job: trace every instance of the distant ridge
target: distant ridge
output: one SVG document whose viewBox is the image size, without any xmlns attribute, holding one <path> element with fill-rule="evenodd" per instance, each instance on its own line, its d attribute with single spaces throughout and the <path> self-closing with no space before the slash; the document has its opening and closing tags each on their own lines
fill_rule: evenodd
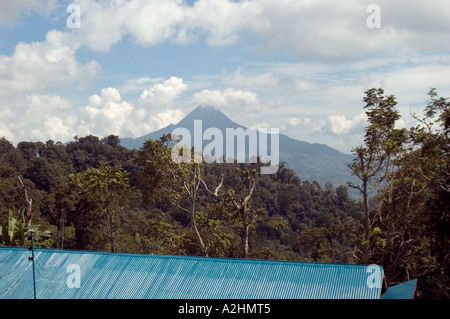
<svg viewBox="0 0 450 319">
<path fill-rule="evenodd" d="M 327 183 L 331 183 L 335 186 L 346 185 L 347 181 L 352 180 L 351 172 L 346 163 L 351 162 L 354 156 L 345 154 L 324 144 L 310 143 L 293 139 L 281 133 L 279 137 L 280 157 L 280 162 L 285 162 L 285 167 L 291 168 L 302 180 L 317 181 L 323 186 Z M 176 125 L 172 124 L 159 130 L 137 138 L 125 138 L 121 139 L 121 145 L 130 149 L 139 149 L 147 139 L 152 139 L 156 140 L 165 134 L 171 134 L 175 128 L 180 127 L 186 128 L 192 133 L 194 129 L 194 120 L 202 120 L 203 130 L 212 127 L 218 128 L 223 132 L 228 128 L 247 128 L 234 122 L 218 109 L 208 106 L 198 106 Z"/>
</svg>

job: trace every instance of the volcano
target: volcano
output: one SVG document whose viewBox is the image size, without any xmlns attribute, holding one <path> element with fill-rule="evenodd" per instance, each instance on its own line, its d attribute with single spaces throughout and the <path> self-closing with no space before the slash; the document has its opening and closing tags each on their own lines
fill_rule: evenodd
<svg viewBox="0 0 450 319">
<path fill-rule="evenodd" d="M 346 154 L 332 148 L 325 144 L 311 143 L 294 139 L 284 134 L 279 134 L 279 160 L 284 163 L 284 166 L 291 169 L 304 181 L 316 181 L 324 187 L 326 183 L 330 183 L 335 186 L 346 185 L 348 181 L 354 181 L 354 177 L 351 176 L 351 171 L 346 165 L 354 159 L 352 155 Z M 157 140 L 165 134 L 170 134 L 177 128 L 184 128 L 194 133 L 194 120 L 201 120 L 203 129 L 216 128 L 223 132 L 228 128 L 241 128 L 247 130 L 244 126 L 234 122 L 221 111 L 213 107 L 207 106 L 198 106 L 177 124 L 172 124 L 159 130 L 137 138 L 125 138 L 121 139 L 121 145 L 130 149 L 139 149 L 147 139 Z"/>
</svg>

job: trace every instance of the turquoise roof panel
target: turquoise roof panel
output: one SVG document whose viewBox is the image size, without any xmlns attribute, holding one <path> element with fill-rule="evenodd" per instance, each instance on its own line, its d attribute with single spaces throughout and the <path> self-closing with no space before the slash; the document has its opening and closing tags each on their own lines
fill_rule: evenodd
<svg viewBox="0 0 450 319">
<path fill-rule="evenodd" d="M 382 295 L 382 299 L 414 299 L 414 296 L 416 288 L 417 283 L 417 279 L 414 279 L 409 281 L 389 287 L 386 293 Z"/>
<path fill-rule="evenodd" d="M 47 249 L 35 249 L 36 297 L 44 299 L 205 299 L 367 299 L 379 299 L 381 294 L 381 287 L 368 284 L 370 277 L 374 275 L 382 282 L 382 271 L 374 274 L 364 265 L 333 264 L 241 259 L 131 254 Z M 33 299 L 33 283 L 31 252 L 24 248 L 16 248 L 0 247 L 0 298 L 19 299 Z M 79 288 L 74 287 L 78 279 Z M 76 267 L 80 272 L 73 271 Z"/>
</svg>

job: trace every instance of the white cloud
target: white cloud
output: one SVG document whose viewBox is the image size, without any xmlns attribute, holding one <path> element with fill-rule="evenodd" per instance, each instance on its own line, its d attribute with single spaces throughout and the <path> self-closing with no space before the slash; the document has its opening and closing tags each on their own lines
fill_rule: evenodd
<svg viewBox="0 0 450 319">
<path fill-rule="evenodd" d="M 282 133 L 287 135 L 293 138 L 312 143 L 326 144 L 331 147 L 345 153 L 350 153 L 353 147 L 361 144 L 363 140 L 365 121 L 365 113 L 361 113 L 353 116 L 339 115 L 333 115 L 325 117 L 321 116 L 309 116 L 291 117 L 286 120 L 287 124 L 280 126 Z"/>
<path fill-rule="evenodd" d="M 18 96 L 12 99 L 5 100 L 0 103 L 0 127 L 5 137 L 16 143 L 24 140 L 45 141 L 51 138 L 60 141 L 65 141 L 66 138 L 72 137 L 73 128 L 70 127 L 76 122 L 76 115 L 71 112 L 72 103 L 54 94 L 43 95 L 37 94 L 31 94 L 24 96 Z"/>
<path fill-rule="evenodd" d="M 51 139 L 55 141 L 61 141 L 66 142 L 71 140 L 75 134 L 74 129 L 77 123 L 77 117 L 73 115 L 69 116 L 64 116 L 64 118 L 56 116 L 51 116 L 46 119 L 43 124 L 43 129 L 37 129 L 33 130 L 32 134 L 37 140 L 44 141 Z"/>
<path fill-rule="evenodd" d="M 355 116 L 351 119 L 347 120 L 344 115 L 333 115 L 329 116 L 324 124 L 322 124 L 319 130 L 323 131 L 327 131 L 337 135 L 348 134 L 352 132 L 353 130 L 357 129 L 361 131 L 365 124 L 366 116 L 364 112 L 360 114 Z"/>
<path fill-rule="evenodd" d="M 46 115 L 50 114 L 66 109 L 70 108 L 71 103 L 57 95 L 53 94 L 49 95 L 41 95 L 33 94 L 27 96 L 26 99 L 27 108 L 24 114 L 28 119 L 42 120 Z"/>
<path fill-rule="evenodd" d="M 382 29 L 369 29 L 366 24 L 369 14 L 366 10 L 371 1 L 348 0 L 343 2 L 332 0 L 303 1 L 293 0 L 218 1 L 210 0 L 198 0 L 191 6 L 182 0 L 150 1 L 139 0 L 131 1 L 98 2 L 91 0 L 78 0 L 83 16 L 82 28 L 72 33 L 78 37 L 79 43 L 100 51 L 107 51 L 125 36 L 130 34 L 140 45 L 149 46 L 168 41 L 187 43 L 204 39 L 209 45 L 220 46 L 239 43 L 249 36 L 254 37 L 262 48 L 282 50 L 303 58 L 331 60 L 344 59 L 374 55 L 382 56 L 403 54 L 417 50 L 442 49 L 448 50 L 450 46 L 448 17 L 450 13 L 450 8 L 445 0 L 433 0 L 425 2 L 421 0 L 405 1 L 395 1 L 381 0 L 377 2 L 381 9 Z"/>
<path fill-rule="evenodd" d="M 158 130 L 171 124 L 175 124 L 182 120 L 182 119 L 184 115 L 183 111 L 179 109 L 170 109 L 163 112 L 160 112 L 156 114 L 149 117 L 148 125 L 148 129 L 140 135 L 146 134 L 150 132 Z"/>
<path fill-rule="evenodd" d="M 14 95 L 20 92 L 30 92 L 43 91 L 49 88 L 60 88 L 71 83 L 78 82 L 83 85 L 95 76 L 100 67 L 98 63 L 94 61 L 84 64 L 78 62 L 75 55 L 76 49 L 70 45 L 62 32 L 54 30 L 48 32 L 44 42 L 20 43 L 16 46 L 12 56 L 0 56 L 0 96 Z"/>
<path fill-rule="evenodd" d="M 139 0 L 131 2 L 127 9 L 128 9 L 128 14 L 131 19 L 125 19 L 124 26 L 129 33 L 133 35 L 138 43 L 145 46 L 153 45 L 162 42 L 167 39 L 175 36 L 178 32 L 178 25 L 185 17 L 185 6 L 182 1 L 175 0 L 163 1 L 155 1 Z"/>
<path fill-rule="evenodd" d="M 174 101 L 187 89 L 187 85 L 182 81 L 184 79 L 173 76 L 167 80 L 162 83 L 156 84 L 142 92 L 139 99 L 139 104 L 142 105 L 159 106 L 166 105 Z"/>
<path fill-rule="evenodd" d="M 311 118 L 297 117 L 290 117 L 292 118 L 288 118 L 288 120 L 287 120 L 290 126 L 306 126 L 310 124 L 311 122 Z"/>
<path fill-rule="evenodd" d="M 267 21 L 258 20 L 258 14 L 261 9 L 261 5 L 260 1 L 238 1 L 225 1 L 201 0 L 196 2 L 187 15 L 183 27 L 191 32 L 195 32 L 205 36 L 207 44 L 218 46 L 233 44 L 239 41 L 241 33 L 266 25 Z"/>
<path fill-rule="evenodd" d="M 101 90 L 101 95 L 94 95 L 89 98 L 89 105 L 82 108 L 82 112 L 87 116 L 91 133 L 99 135 L 103 135 L 116 134 L 121 135 L 122 131 L 126 128 L 128 118 L 135 108 L 132 104 L 122 100 L 119 91 L 114 88 L 106 88 Z"/>
<path fill-rule="evenodd" d="M 106 136 L 112 134 L 118 135 L 122 137 L 138 137 L 159 129 L 171 124 L 175 124 L 181 120 L 184 114 L 180 109 L 169 109 L 157 112 L 149 111 L 148 108 L 138 107 L 127 101 L 122 100 L 119 90 L 112 88 L 104 88 L 99 95 L 92 95 L 89 99 L 89 104 L 81 109 L 83 116 L 78 129 L 81 131 L 87 132 L 101 136 Z M 157 92 L 165 92 L 166 99 L 160 98 L 157 103 L 163 103 L 167 102 L 167 95 L 175 100 L 174 93 L 170 89 L 168 94 L 163 88 L 172 87 L 167 83 L 178 83 L 175 78 L 163 82 L 168 85 L 155 85 Z M 155 109 L 161 109 L 161 104 L 155 104 Z"/>
<path fill-rule="evenodd" d="M 183 117 L 185 115 L 181 109 L 168 109 L 164 111 L 156 113 L 149 113 L 144 109 L 140 108 L 133 111 L 129 116 L 126 126 L 122 130 L 122 137 L 139 137 L 155 131 L 167 126 L 171 124 L 175 124 L 179 122 Z"/>
<path fill-rule="evenodd" d="M 10 141 L 12 141 L 14 137 L 14 135 L 4 123 L 0 123 L 0 138 L 4 137 L 5 138 Z"/>
<path fill-rule="evenodd" d="M 255 111 L 261 108 L 261 105 L 257 95 L 255 92 L 239 90 L 235 90 L 230 88 L 228 88 L 222 91 L 218 90 L 210 90 L 206 89 L 201 91 L 194 94 L 192 100 L 195 104 L 206 106 L 211 106 L 219 108 L 223 107 L 237 110 L 246 111 L 250 110 Z"/>
<path fill-rule="evenodd" d="M 381 29 L 369 29 L 365 23 L 369 15 L 366 10 L 371 1 L 359 1 L 355 0 L 343 1 L 326 0 L 318 1 L 293 1 L 285 0 L 276 2 L 262 1 L 263 8 L 258 18 L 262 20 L 270 21 L 270 28 L 257 30 L 261 43 L 265 46 L 276 48 L 282 47 L 300 57 L 315 59 L 319 58 L 327 60 L 346 59 L 371 55 L 388 56 L 408 53 L 419 50 L 429 50 L 430 46 L 436 49 L 436 42 L 440 49 L 449 49 L 450 41 L 446 35 L 450 30 L 450 26 L 447 21 L 450 9 L 445 0 L 435 0 L 429 5 L 420 0 L 410 1 L 394 1 L 381 0 L 377 2 L 381 9 Z"/>
</svg>

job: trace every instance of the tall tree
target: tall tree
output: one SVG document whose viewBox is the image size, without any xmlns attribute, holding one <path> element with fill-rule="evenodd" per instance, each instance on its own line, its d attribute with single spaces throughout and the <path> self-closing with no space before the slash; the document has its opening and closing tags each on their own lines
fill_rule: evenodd
<svg viewBox="0 0 450 319">
<path fill-rule="evenodd" d="M 405 129 L 395 129 L 396 121 L 400 119 L 400 115 L 398 111 L 395 107 L 397 104 L 394 95 L 385 96 L 382 88 L 373 88 L 366 91 L 366 96 L 362 99 L 366 104 L 365 106 L 368 123 L 365 129 L 364 145 L 354 148 L 353 152 L 355 156 L 354 160 L 348 165 L 354 175 L 360 180 L 360 184 L 349 183 L 349 186 L 358 190 L 362 196 L 364 215 L 362 243 L 362 250 L 361 262 L 368 263 L 370 258 L 371 240 L 371 230 L 372 226 L 371 215 L 370 196 L 373 189 L 377 189 L 385 179 L 388 173 L 392 168 L 393 158 L 401 152 L 406 138 Z"/>
<path fill-rule="evenodd" d="M 171 147 L 173 143 L 170 135 L 165 135 L 160 139 L 155 141 L 150 139 L 146 141 L 141 149 L 135 157 L 135 163 L 141 167 L 139 174 L 139 181 L 143 187 L 144 199 L 149 204 L 154 203 L 163 199 L 167 200 L 177 207 L 181 210 L 189 214 L 189 218 L 192 229 L 201 251 L 205 256 L 209 255 L 208 247 L 205 243 L 197 225 L 197 200 L 199 188 L 202 184 L 200 164 L 192 162 L 186 163 L 182 162 L 178 163 L 172 159 L 172 151 Z M 183 204 L 187 199 L 187 205 Z"/>
<path fill-rule="evenodd" d="M 448 98 L 439 98 L 435 89 L 431 89 L 428 94 L 430 100 L 421 115 L 413 115 L 420 123 L 409 130 L 409 146 L 396 160 L 397 169 L 387 176 L 387 182 L 380 192 L 380 204 L 374 209 L 375 217 L 374 227 L 377 231 L 376 240 L 383 244 L 374 249 L 372 257 L 378 263 L 383 264 L 388 284 L 394 284 L 415 278 L 419 278 L 417 296 L 423 298 L 450 298 L 450 204 L 450 102 Z"/>
<path fill-rule="evenodd" d="M 101 162 L 99 169 L 90 168 L 84 172 L 71 175 L 71 183 L 76 187 L 77 193 L 81 201 L 92 203 L 89 207 L 94 210 L 89 212 L 80 218 L 85 218 L 88 213 L 97 220 L 99 229 L 109 240 L 111 252 L 116 252 L 116 240 L 119 229 L 120 220 L 119 218 L 124 209 L 124 204 L 130 191 L 129 174 L 121 169 L 121 167 L 111 166 L 106 162 Z"/>
<path fill-rule="evenodd" d="M 249 168 L 242 171 L 237 166 L 236 171 L 241 177 L 241 183 L 236 186 L 236 188 L 231 188 L 227 190 L 227 197 L 233 208 L 229 210 L 228 219 L 233 221 L 232 223 L 240 234 L 242 243 L 242 258 L 249 258 L 249 239 L 251 230 L 254 229 L 257 222 L 263 211 L 262 209 L 255 209 L 251 204 L 251 199 L 254 193 L 256 185 L 256 176 L 257 170 L 255 169 Z"/>
<path fill-rule="evenodd" d="M 414 116 L 421 124 L 411 129 L 411 137 L 413 144 L 418 150 L 418 161 L 411 167 L 420 178 L 421 182 L 425 184 L 431 193 L 431 198 L 426 201 L 426 210 L 429 219 L 427 225 L 426 234 L 430 241 L 430 248 L 432 255 L 436 260 L 433 270 L 428 272 L 425 281 L 430 285 L 434 285 L 436 290 L 428 294 L 437 297 L 450 298 L 450 191 L 450 98 L 439 97 L 435 88 L 431 88 L 428 93 L 429 99 L 422 116 Z"/>
</svg>

